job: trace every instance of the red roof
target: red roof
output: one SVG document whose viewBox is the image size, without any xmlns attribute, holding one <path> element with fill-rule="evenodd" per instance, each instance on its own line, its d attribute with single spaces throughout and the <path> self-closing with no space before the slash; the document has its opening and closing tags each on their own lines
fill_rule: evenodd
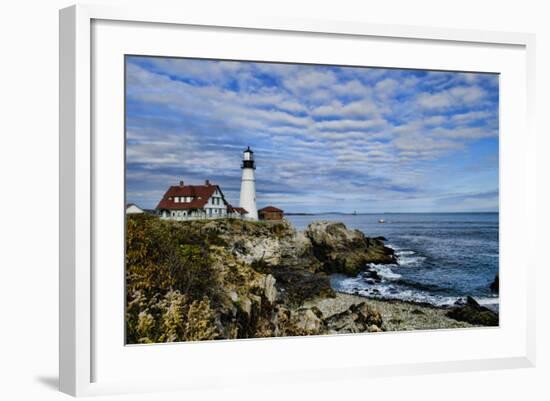
<svg viewBox="0 0 550 401">
<path fill-rule="evenodd" d="M 283 213 L 283 210 L 277 208 L 273 206 L 268 206 L 259 210 L 259 212 L 278 212 Z"/>
<path fill-rule="evenodd" d="M 248 211 L 245 209 L 241 207 L 233 207 L 232 205 L 228 204 L 227 207 L 227 211 L 230 213 L 234 212 L 238 212 L 240 214 L 248 214 Z"/>
<path fill-rule="evenodd" d="M 187 185 L 171 186 L 166 192 L 157 206 L 157 209 L 172 209 L 176 210 L 199 209 L 203 208 L 204 206 L 217 189 L 223 198 L 223 194 L 218 185 L 210 184 L 204 185 Z M 174 197 L 192 197 L 192 202 L 175 202 Z"/>
</svg>

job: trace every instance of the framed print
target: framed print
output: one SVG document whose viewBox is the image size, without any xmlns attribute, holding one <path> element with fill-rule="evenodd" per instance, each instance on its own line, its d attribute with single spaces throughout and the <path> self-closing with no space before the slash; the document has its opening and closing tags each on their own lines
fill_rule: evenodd
<svg viewBox="0 0 550 401">
<path fill-rule="evenodd" d="M 61 391 L 76 395 L 237 385 L 243 375 L 254 381 L 337 378 L 431 372 L 531 366 L 534 362 L 533 251 L 526 235 L 535 218 L 532 110 L 534 39 L 530 35 L 315 21 L 271 20 L 217 20 L 210 16 L 152 13 L 148 10 L 76 6 L 61 11 L 60 106 L 61 148 L 60 375 Z"/>
</svg>

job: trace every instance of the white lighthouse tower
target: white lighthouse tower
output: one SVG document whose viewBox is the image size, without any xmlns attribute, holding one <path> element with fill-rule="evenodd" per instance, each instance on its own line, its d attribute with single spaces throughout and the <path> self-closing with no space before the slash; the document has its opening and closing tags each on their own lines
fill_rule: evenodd
<svg viewBox="0 0 550 401">
<path fill-rule="evenodd" d="M 248 212 L 247 217 L 252 220 L 258 220 L 258 213 L 256 204 L 255 175 L 254 173 L 255 167 L 253 152 L 248 146 L 243 155 L 242 172 L 240 199 L 240 207 L 244 208 Z"/>
</svg>

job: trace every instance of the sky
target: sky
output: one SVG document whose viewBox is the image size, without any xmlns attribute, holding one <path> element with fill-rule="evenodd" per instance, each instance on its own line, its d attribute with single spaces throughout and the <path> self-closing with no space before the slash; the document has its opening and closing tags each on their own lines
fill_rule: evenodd
<svg viewBox="0 0 550 401">
<path fill-rule="evenodd" d="M 154 209 L 168 187 L 182 180 L 187 184 L 202 184 L 207 179 L 220 186 L 228 202 L 238 206 L 240 188 L 242 151 L 250 145 L 256 160 L 256 187 L 258 208 L 273 205 L 289 212 L 467 212 L 498 211 L 498 75 L 493 74 L 314 65 L 226 61 L 136 56 L 126 56 L 126 182 L 127 202 Z"/>
</svg>

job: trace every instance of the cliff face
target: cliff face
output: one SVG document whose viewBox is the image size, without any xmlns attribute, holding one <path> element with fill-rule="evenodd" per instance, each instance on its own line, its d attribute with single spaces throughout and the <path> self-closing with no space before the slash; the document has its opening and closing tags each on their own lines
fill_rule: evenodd
<svg viewBox="0 0 550 401">
<path fill-rule="evenodd" d="M 336 222 L 320 221 L 312 223 L 303 231 L 297 231 L 288 222 L 284 221 L 273 223 L 253 223 L 244 221 L 216 220 L 206 224 L 204 229 L 214 232 L 222 237 L 228 244 L 231 251 L 242 261 L 251 264 L 260 262 L 272 266 L 288 266 L 300 268 L 312 272 L 341 273 L 355 276 L 368 263 L 396 263 L 393 249 L 384 246 L 383 240 L 367 237 L 358 230 L 350 230 L 342 223 Z"/>
<path fill-rule="evenodd" d="M 323 334 L 341 332 L 379 331 L 382 325 L 381 315 L 364 303 L 332 316 L 325 316 L 314 306 L 303 306 L 306 301 L 334 297 L 327 274 L 335 272 L 354 275 L 368 263 L 395 263 L 395 257 L 392 250 L 384 246 L 382 240 L 365 237 L 360 231 L 348 230 L 342 223 L 314 222 L 303 232 L 296 231 L 288 222 L 265 223 L 226 219 L 222 220 L 181 222 L 163 221 L 151 216 L 131 216 L 128 220 L 126 271 L 127 283 L 127 330 L 129 343 L 171 341 Z"/>
</svg>

